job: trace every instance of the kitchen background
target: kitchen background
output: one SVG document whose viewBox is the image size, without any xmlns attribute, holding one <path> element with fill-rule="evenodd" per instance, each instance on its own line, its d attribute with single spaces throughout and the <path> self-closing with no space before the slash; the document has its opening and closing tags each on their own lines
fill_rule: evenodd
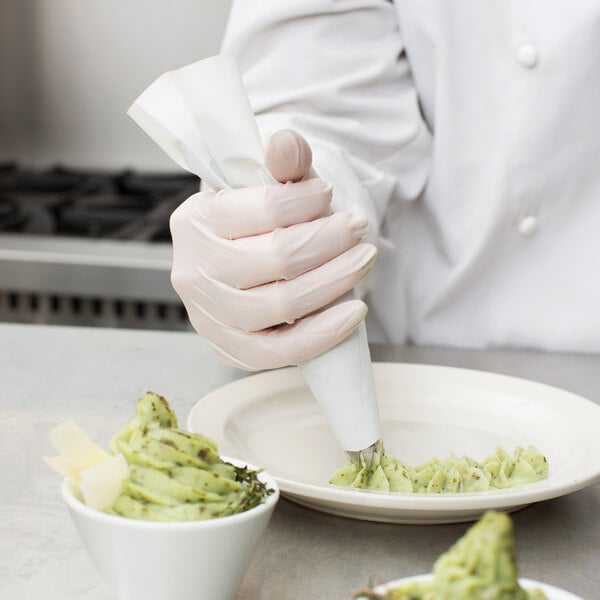
<svg viewBox="0 0 600 600">
<path fill-rule="evenodd" d="M 125 113 L 131 103 L 158 75 L 218 52 L 230 5 L 229 0 L 0 0 L 0 321 L 53 323 L 182 329 L 189 327 L 182 308 L 171 288 L 169 278 L 171 256 L 167 217 L 175 206 L 198 188 L 198 180 L 178 168 L 139 128 Z"/>
</svg>

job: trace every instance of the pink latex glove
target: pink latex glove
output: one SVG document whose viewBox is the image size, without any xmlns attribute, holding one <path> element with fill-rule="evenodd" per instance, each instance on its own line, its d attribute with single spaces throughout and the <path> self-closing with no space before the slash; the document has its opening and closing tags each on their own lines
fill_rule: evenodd
<svg viewBox="0 0 600 600">
<path fill-rule="evenodd" d="M 358 216 L 347 213 L 330 214 L 331 186 L 318 178 L 304 179 L 311 174 L 312 155 L 308 143 L 294 131 L 286 130 L 273 135 L 267 147 L 265 157 L 267 168 L 281 184 L 217 191 L 204 191 L 192 196 L 176 209 L 171 218 L 174 257 L 171 281 L 185 306 L 194 329 L 209 341 L 227 364 L 247 370 L 267 369 L 297 364 L 324 352 L 348 336 L 366 315 L 367 307 L 362 301 L 352 300 L 328 306 L 360 282 L 373 265 L 377 252 L 372 244 L 359 243 L 366 233 L 367 222 Z"/>
</svg>

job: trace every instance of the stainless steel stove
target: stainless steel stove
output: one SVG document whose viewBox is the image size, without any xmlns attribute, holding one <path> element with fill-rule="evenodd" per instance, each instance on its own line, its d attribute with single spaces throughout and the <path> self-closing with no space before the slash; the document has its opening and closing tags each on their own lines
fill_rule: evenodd
<svg viewBox="0 0 600 600">
<path fill-rule="evenodd" d="M 0 321 L 48 323 L 167 329 L 189 329 L 184 310 L 170 284 L 171 246 L 168 224 L 170 214 L 177 205 L 199 189 L 199 178 L 185 174 L 145 174 L 127 171 L 109 173 L 56 168 L 40 171 L 24 169 L 15 164 L 0 165 Z"/>
</svg>

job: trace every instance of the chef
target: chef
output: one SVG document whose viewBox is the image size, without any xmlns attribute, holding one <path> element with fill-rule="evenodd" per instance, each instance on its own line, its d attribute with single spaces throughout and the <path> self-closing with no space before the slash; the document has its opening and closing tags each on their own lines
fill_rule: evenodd
<svg viewBox="0 0 600 600">
<path fill-rule="evenodd" d="M 600 3 L 596 0 L 554 0 L 326 0 L 249 0 L 234 2 L 223 50 L 237 57 L 266 147 L 266 163 L 280 184 L 215 193 L 206 191 L 189 198 L 174 214 L 171 221 L 174 247 L 173 283 L 186 306 L 192 323 L 230 365 L 252 370 L 294 364 L 326 350 L 348 335 L 367 314 L 362 300 L 335 301 L 354 286 L 368 284 L 370 341 L 477 348 L 508 347 L 600 352 Z"/>
</svg>

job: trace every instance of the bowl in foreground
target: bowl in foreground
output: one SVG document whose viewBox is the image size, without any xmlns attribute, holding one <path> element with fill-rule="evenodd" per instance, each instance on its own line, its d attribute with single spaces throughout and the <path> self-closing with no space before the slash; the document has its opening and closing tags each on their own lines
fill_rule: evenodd
<svg viewBox="0 0 600 600">
<path fill-rule="evenodd" d="M 88 507 L 75 496 L 70 483 L 65 479 L 62 488 L 62 493 L 76 529 L 94 565 L 104 582 L 111 598 L 122 600 L 196 600 L 201 597 L 216 600 L 233 600 L 247 570 L 279 497 L 279 490 L 273 478 L 264 471 L 258 477 L 274 492 L 260 505 L 244 512 L 229 516 L 203 521 L 179 522 L 155 522 L 135 520 L 107 514 Z M 256 467 L 246 462 L 222 457 L 236 466 Z"/>
</svg>

